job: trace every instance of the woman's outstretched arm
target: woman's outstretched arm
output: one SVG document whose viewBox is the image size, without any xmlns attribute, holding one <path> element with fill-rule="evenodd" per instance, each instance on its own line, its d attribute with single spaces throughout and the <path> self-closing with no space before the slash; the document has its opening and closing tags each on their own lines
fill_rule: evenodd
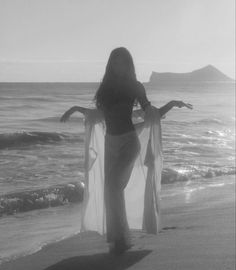
<svg viewBox="0 0 236 270">
<path fill-rule="evenodd" d="M 193 106 L 192 105 L 188 103 L 184 103 L 183 101 L 179 101 L 173 100 L 169 102 L 165 105 L 160 108 L 159 107 L 159 112 L 162 118 L 162 116 L 163 116 L 169 111 L 173 108 L 176 107 L 180 108 L 185 107 L 189 109 L 193 109 Z"/>
<path fill-rule="evenodd" d="M 63 114 L 60 120 L 62 122 L 66 122 L 74 112 L 79 112 L 83 114 L 84 114 L 90 110 L 90 109 L 85 108 L 78 106 L 74 106 L 72 107 Z"/>
<path fill-rule="evenodd" d="M 75 112 L 79 112 L 85 115 L 86 115 L 87 122 L 88 121 L 93 122 L 97 122 L 102 120 L 103 118 L 103 114 L 101 110 L 97 109 L 91 109 L 78 106 L 73 106 L 63 114 L 60 120 L 61 122 L 65 122 L 68 121 L 69 117 Z"/>
</svg>

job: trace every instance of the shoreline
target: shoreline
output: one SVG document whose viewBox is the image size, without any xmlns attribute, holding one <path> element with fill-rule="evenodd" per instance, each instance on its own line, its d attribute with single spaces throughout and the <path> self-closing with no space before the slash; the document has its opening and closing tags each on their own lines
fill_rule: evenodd
<svg viewBox="0 0 236 270">
<path fill-rule="evenodd" d="M 146 269 L 217 269 L 221 270 L 226 269 L 234 269 L 235 263 L 235 245 L 234 241 L 235 235 L 235 195 L 234 190 L 235 184 L 225 184 L 197 190 L 188 194 L 184 193 L 171 197 L 164 197 L 162 201 L 162 231 L 157 235 L 150 235 L 137 231 L 132 231 L 134 246 L 129 252 L 122 256 L 115 258 L 108 254 L 108 248 L 105 242 L 105 238 L 93 232 L 84 233 L 78 234 L 55 243 L 47 245 L 37 252 L 8 262 L 4 262 L 0 267 L 1 270 L 23 270 L 69 269 L 116 269 Z M 236 177 L 230 177 L 231 181 Z"/>
</svg>

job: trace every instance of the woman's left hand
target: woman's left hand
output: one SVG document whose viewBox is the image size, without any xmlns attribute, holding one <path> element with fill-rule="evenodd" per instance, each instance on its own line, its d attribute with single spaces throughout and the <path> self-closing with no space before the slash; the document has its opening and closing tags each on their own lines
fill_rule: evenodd
<svg viewBox="0 0 236 270">
<path fill-rule="evenodd" d="M 177 101 L 176 100 L 172 101 L 173 103 L 173 107 L 177 107 L 180 108 L 185 107 L 189 109 L 193 109 L 193 105 L 188 103 L 184 103 L 183 101 Z"/>
</svg>

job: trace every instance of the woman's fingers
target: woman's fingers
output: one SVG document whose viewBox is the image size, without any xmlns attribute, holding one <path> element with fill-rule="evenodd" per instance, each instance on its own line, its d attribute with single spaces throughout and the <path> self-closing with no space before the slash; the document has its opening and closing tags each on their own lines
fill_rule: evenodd
<svg viewBox="0 0 236 270">
<path fill-rule="evenodd" d="M 64 115 L 60 118 L 60 122 L 65 122 L 66 120 L 65 121 L 65 116 Z"/>
<path fill-rule="evenodd" d="M 188 109 L 193 109 L 193 105 L 188 103 L 185 103 L 185 107 L 190 108 Z"/>
<path fill-rule="evenodd" d="M 182 101 L 177 101 L 177 107 L 182 108 L 183 107 L 187 107 L 189 109 L 193 109 L 193 105 L 189 103 L 185 103 Z"/>
<path fill-rule="evenodd" d="M 60 122 L 64 122 L 64 115 L 60 118 Z"/>
<path fill-rule="evenodd" d="M 60 122 L 66 122 L 67 121 L 69 117 L 69 116 L 67 111 L 66 113 L 64 113 L 60 120 Z"/>
</svg>

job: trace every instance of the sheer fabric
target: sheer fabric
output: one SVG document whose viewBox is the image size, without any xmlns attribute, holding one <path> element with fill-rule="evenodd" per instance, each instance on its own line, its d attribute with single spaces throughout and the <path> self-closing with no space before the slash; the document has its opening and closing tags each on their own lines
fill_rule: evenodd
<svg viewBox="0 0 236 270">
<path fill-rule="evenodd" d="M 116 171 L 116 167 L 111 172 L 111 176 L 115 177 L 114 172 L 122 171 L 126 176 L 123 184 L 125 205 L 120 208 L 125 207 L 128 224 L 126 225 L 132 229 L 137 229 L 156 234 L 160 228 L 160 193 L 161 189 L 162 151 L 160 116 L 156 109 L 154 121 L 150 122 L 143 121 L 135 125 L 136 133 L 139 143 L 137 154 L 131 167 L 129 162 L 127 163 L 122 160 L 124 167 L 112 161 L 109 165 L 113 165 L 121 168 Z M 109 174 L 104 163 L 105 151 L 105 128 L 104 120 L 95 109 L 91 115 L 85 115 L 85 188 L 83 205 L 82 222 L 81 231 L 96 231 L 101 234 L 107 233 L 107 219 L 111 217 L 106 215 L 118 214 L 109 212 L 116 208 L 112 208 L 109 210 L 105 208 L 105 201 L 107 189 L 107 183 L 105 183 L 105 175 Z M 143 119 L 143 114 L 140 110 L 133 113 L 136 119 Z M 111 144 L 106 136 L 106 151 L 108 151 L 114 141 Z M 114 153 L 118 148 L 109 150 Z M 110 198 L 112 201 L 112 194 L 108 191 Z M 121 142 L 126 140 L 122 134 L 124 140 L 118 140 Z M 130 135 L 131 141 L 135 138 Z M 129 154 L 129 148 L 125 149 Z M 106 161 L 107 165 L 110 162 Z"/>
</svg>

